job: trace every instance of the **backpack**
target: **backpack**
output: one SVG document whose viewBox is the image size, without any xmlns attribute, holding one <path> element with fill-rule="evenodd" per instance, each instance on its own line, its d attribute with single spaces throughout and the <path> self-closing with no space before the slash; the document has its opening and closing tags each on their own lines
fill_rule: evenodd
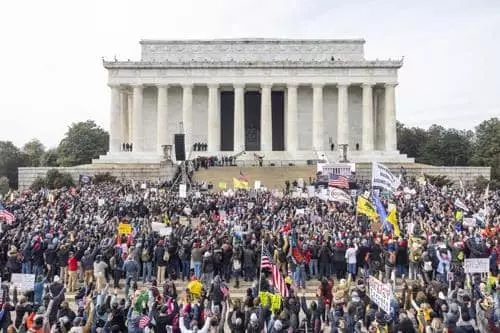
<svg viewBox="0 0 500 333">
<path fill-rule="evenodd" d="M 144 248 L 141 253 L 141 258 L 142 262 L 149 262 L 150 260 L 150 255 L 148 249 Z"/>
</svg>

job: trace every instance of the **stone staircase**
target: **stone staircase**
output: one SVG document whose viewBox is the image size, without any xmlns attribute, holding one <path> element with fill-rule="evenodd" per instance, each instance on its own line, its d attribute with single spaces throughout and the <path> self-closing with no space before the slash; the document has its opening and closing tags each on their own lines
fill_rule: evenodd
<svg viewBox="0 0 500 333">
<path fill-rule="evenodd" d="M 218 183 L 221 182 L 225 182 L 230 189 L 233 183 L 233 178 L 238 178 L 240 174 L 240 170 L 248 179 L 252 188 L 255 180 L 260 180 L 262 185 L 270 189 L 275 188 L 284 188 L 286 179 L 292 182 L 297 179 L 301 178 L 308 182 L 309 177 L 315 177 L 316 171 L 316 166 L 291 166 L 289 167 L 215 167 L 207 169 L 200 168 L 197 172 L 194 173 L 194 179 L 201 182 L 202 181 L 210 182 L 214 185 L 214 189 L 217 189 Z"/>
</svg>

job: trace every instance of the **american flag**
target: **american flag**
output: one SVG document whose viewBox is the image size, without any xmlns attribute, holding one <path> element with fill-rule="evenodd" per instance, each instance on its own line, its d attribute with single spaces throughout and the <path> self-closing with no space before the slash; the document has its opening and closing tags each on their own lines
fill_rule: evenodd
<svg viewBox="0 0 500 333">
<path fill-rule="evenodd" d="M 332 174 L 329 174 L 329 180 L 328 185 L 334 187 L 342 188 L 347 189 L 349 188 L 349 184 L 347 178 L 344 176 Z"/>
<path fill-rule="evenodd" d="M 10 224 L 15 220 L 15 216 L 10 212 L 4 208 L 4 207 L 0 202 L 0 219 L 4 218 L 8 224 Z"/>
<path fill-rule="evenodd" d="M 263 247 L 262 251 L 261 264 L 261 269 L 269 269 L 272 274 L 272 281 L 275 289 L 277 289 L 282 297 L 288 297 L 289 295 L 285 280 L 276 264 L 272 261 L 272 257 L 267 247 Z"/>
<path fill-rule="evenodd" d="M 144 315 L 142 315 L 139 320 L 139 328 L 144 328 L 148 326 L 150 322 L 150 318 L 148 316 Z"/>
</svg>

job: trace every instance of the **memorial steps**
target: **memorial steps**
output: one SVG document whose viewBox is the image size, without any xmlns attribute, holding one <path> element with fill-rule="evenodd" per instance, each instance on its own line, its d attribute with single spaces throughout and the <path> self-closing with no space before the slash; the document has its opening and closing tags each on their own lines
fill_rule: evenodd
<svg viewBox="0 0 500 333">
<path fill-rule="evenodd" d="M 309 177 L 315 177 L 316 171 L 316 166 L 293 166 L 281 167 L 277 166 L 261 167 L 233 167 L 227 166 L 229 167 L 214 167 L 207 169 L 200 168 L 199 170 L 194 173 L 194 180 L 201 182 L 203 181 L 212 183 L 216 191 L 220 182 L 226 183 L 228 188 L 233 188 L 233 178 L 238 178 L 241 172 L 249 181 L 250 188 L 254 187 L 254 181 L 260 180 L 262 185 L 269 189 L 276 188 L 284 188 L 286 179 L 292 182 L 297 179 L 301 178 L 308 182 Z"/>
</svg>

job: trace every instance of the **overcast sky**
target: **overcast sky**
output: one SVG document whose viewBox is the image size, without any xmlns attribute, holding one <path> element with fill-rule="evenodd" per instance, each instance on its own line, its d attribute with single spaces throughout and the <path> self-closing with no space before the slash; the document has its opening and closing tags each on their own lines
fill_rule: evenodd
<svg viewBox="0 0 500 333">
<path fill-rule="evenodd" d="M 251 0 L 164 0 L 160 1 L 102 0 L 69 1 L 65 0 L 0 1 L 0 61 L 2 65 L 0 79 L 0 140 L 10 140 L 20 146 L 32 138 L 37 137 L 48 147 L 56 146 L 72 122 L 93 119 L 105 129 L 109 129 L 109 91 L 106 72 L 101 63 L 101 57 L 140 60 L 139 39 L 166 39 L 252 37 L 327 38 L 360 37 L 366 40 L 365 51 L 367 59 L 405 57 L 405 63 L 400 71 L 397 101 L 398 120 L 408 124 L 427 127 L 435 122 L 446 127 L 472 128 L 484 119 L 500 115 L 500 0 L 377 0 Z"/>
</svg>

